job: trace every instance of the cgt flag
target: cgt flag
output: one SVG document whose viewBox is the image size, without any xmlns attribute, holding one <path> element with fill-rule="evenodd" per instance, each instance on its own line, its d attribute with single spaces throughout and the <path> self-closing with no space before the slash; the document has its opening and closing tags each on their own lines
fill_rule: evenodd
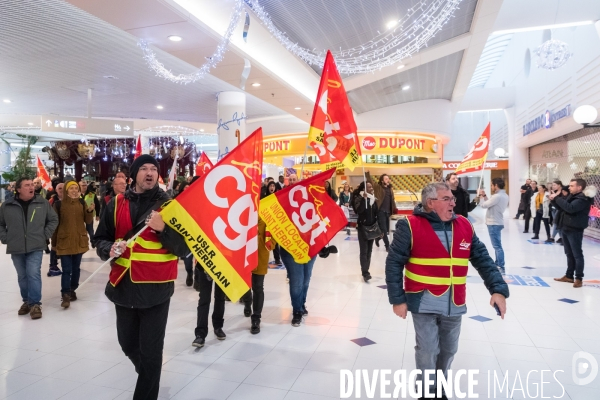
<svg viewBox="0 0 600 400">
<path fill-rule="evenodd" d="M 201 156 L 195 168 L 195 175 L 201 177 L 205 174 L 211 169 L 213 168 L 213 165 L 211 161 L 208 157 L 205 152 L 202 152 Z"/>
<path fill-rule="evenodd" d="M 141 134 L 139 134 L 137 139 L 136 142 L 136 147 L 134 156 L 134 160 L 140 156 L 142 155 L 142 147 Z"/>
<path fill-rule="evenodd" d="M 309 133 L 309 142 L 319 157 L 321 164 L 328 164 L 336 160 L 352 171 L 357 166 L 362 165 L 361 153 L 357 133 L 357 128 L 342 80 L 330 51 L 328 51 L 326 57 L 310 126 Z"/>
<path fill-rule="evenodd" d="M 456 170 L 456 174 L 461 174 L 470 173 L 482 170 L 486 160 L 488 152 L 490 140 L 490 124 L 489 122 L 483 133 L 467 155 L 464 158 Z"/>
<path fill-rule="evenodd" d="M 36 166 L 37 168 L 37 178 L 39 178 L 41 182 L 44 189 L 48 190 L 52 188 L 52 185 L 51 180 L 49 174 L 41 160 L 39 156 L 39 155 L 36 156 L 37 162 Z"/>
<path fill-rule="evenodd" d="M 323 183 L 334 175 L 335 169 L 331 169 L 276 192 L 260 200 L 259 215 L 266 224 L 271 235 L 279 245 L 291 254 L 297 263 L 306 263 L 313 257 L 342 229 L 347 225 L 347 220 L 342 210 L 325 191 Z"/>
<path fill-rule="evenodd" d="M 233 302 L 237 301 L 251 288 L 251 272 L 258 265 L 258 203 L 261 183 L 262 167 L 262 130 L 259 128 L 221 160 L 209 171 L 175 199 L 169 202 L 161 212 L 166 224 L 184 236 L 191 251 L 199 264 Z"/>
</svg>

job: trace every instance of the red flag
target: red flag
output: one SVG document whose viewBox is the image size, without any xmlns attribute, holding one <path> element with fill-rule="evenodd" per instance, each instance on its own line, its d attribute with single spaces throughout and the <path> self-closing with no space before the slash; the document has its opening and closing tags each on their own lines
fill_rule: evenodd
<svg viewBox="0 0 600 400">
<path fill-rule="evenodd" d="M 208 157 L 205 152 L 202 152 L 201 156 L 199 159 L 195 169 L 195 175 L 201 177 L 205 174 L 211 169 L 213 168 L 213 165 L 211 161 Z"/>
<path fill-rule="evenodd" d="M 265 222 L 270 233 L 277 243 L 292 255 L 297 263 L 306 263 L 313 257 L 342 229 L 347 225 L 347 220 L 342 210 L 325 191 L 324 184 L 334 174 L 335 168 L 324 172 L 285 188 L 260 200 L 259 217 Z"/>
<path fill-rule="evenodd" d="M 357 128 L 342 80 L 330 51 L 328 50 L 325 61 L 309 131 L 309 142 L 319 157 L 322 165 L 336 160 L 352 170 L 357 166 L 362 165 L 361 153 L 357 133 Z"/>
<path fill-rule="evenodd" d="M 44 189 L 49 190 L 53 187 L 52 186 L 51 180 L 49 174 L 41 160 L 39 156 L 39 155 L 36 156 L 37 160 L 37 175 L 36 175 L 40 180 Z"/>
<path fill-rule="evenodd" d="M 134 158 L 134 160 L 140 156 L 142 155 L 142 147 L 141 138 L 141 134 L 139 134 L 137 139 L 136 142 L 136 148 Z"/>
<path fill-rule="evenodd" d="M 486 160 L 489 148 L 490 138 L 490 124 L 489 122 L 483 133 L 467 155 L 464 158 L 456 170 L 456 174 L 461 174 L 470 173 L 482 170 Z"/>
<path fill-rule="evenodd" d="M 164 181 L 161 175 L 159 175 L 158 180 L 159 184 L 165 185 L 164 182 Z"/>
<path fill-rule="evenodd" d="M 166 224 L 184 236 L 189 247 L 197 261 L 234 303 L 251 288 L 251 274 L 258 264 L 258 203 L 261 184 L 263 147 L 262 142 L 262 130 L 259 128 L 239 145 L 222 158 L 215 166 L 175 199 L 169 202 L 161 212 Z"/>
</svg>

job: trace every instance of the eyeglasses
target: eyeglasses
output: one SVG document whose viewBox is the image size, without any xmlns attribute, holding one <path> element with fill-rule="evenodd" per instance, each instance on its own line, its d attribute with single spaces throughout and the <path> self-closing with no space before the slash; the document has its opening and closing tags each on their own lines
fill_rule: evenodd
<svg viewBox="0 0 600 400">
<path fill-rule="evenodd" d="M 456 197 L 445 197 L 441 199 L 435 198 L 429 200 L 437 200 L 445 202 L 452 202 L 456 203 Z"/>
</svg>

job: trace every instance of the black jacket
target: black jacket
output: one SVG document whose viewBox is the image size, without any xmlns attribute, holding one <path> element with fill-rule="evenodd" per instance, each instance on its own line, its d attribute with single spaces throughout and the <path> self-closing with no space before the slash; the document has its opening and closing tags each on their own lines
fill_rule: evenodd
<svg viewBox="0 0 600 400">
<path fill-rule="evenodd" d="M 588 197 L 582 192 L 573 195 L 571 194 L 566 197 L 557 197 L 551 202 L 557 209 L 562 211 L 560 226 L 561 229 L 581 231 L 588 227 L 589 215 L 590 209 L 593 203 L 593 197 Z"/>
<path fill-rule="evenodd" d="M 453 195 L 456 197 L 456 204 L 454 208 L 454 212 L 455 214 L 464 216 L 465 218 L 468 217 L 468 212 L 470 212 L 476 208 L 477 204 L 474 199 L 473 201 L 469 201 L 470 196 L 468 192 L 463 188 L 459 186 L 456 190 L 452 190 Z"/>
<path fill-rule="evenodd" d="M 174 293 L 174 282 L 134 284 L 131 280 L 130 274 L 127 274 L 115 288 L 108 282 L 105 291 L 107 298 L 116 304 L 131 308 L 148 308 L 162 303 L 168 300 Z M 133 231 L 136 232 L 144 226 L 146 217 L 153 210 L 169 199 L 168 195 L 158 186 L 151 190 L 140 194 L 134 192 L 130 189 L 125 192 L 125 197 L 129 200 Z M 94 236 L 97 254 L 103 260 L 108 260 L 110 256 L 110 251 L 115 239 L 115 226 L 114 222 L 115 198 L 113 197 L 106 206 L 106 210 L 102 213 L 100 222 Z M 173 254 L 182 258 L 187 256 L 190 252 L 183 236 L 167 226 L 159 235 L 162 245 Z"/>
<path fill-rule="evenodd" d="M 354 211 L 358 216 L 357 221 L 357 225 L 371 226 L 377 222 L 378 207 L 376 201 L 371 204 L 371 199 L 366 199 L 358 194 L 352 196 L 352 207 Z"/>
<path fill-rule="evenodd" d="M 403 270 L 410 256 L 412 241 L 412 235 L 407 219 L 400 219 L 397 224 L 393 239 L 390 245 L 390 250 L 386 260 L 385 272 L 388 296 L 390 304 L 399 304 L 408 303 L 408 309 L 412 312 L 418 312 L 421 298 L 423 293 L 406 293 L 403 287 Z M 510 290 L 489 254 L 485 245 L 478 239 L 477 235 L 473 232 L 471 249 L 469 261 L 478 272 L 490 294 L 498 293 L 508 298 Z M 413 214 L 427 219 L 435 231 L 452 231 L 452 221 L 443 222 L 435 212 L 425 212 L 420 204 L 414 209 Z"/>
</svg>

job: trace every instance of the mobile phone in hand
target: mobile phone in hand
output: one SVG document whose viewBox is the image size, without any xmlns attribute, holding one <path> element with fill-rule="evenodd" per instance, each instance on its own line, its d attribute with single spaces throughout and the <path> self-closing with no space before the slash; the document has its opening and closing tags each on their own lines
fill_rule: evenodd
<svg viewBox="0 0 600 400">
<path fill-rule="evenodd" d="M 501 316 L 501 313 L 499 308 L 497 304 L 493 303 L 495 304 L 493 305 L 495 309 L 498 316 Z"/>
</svg>

